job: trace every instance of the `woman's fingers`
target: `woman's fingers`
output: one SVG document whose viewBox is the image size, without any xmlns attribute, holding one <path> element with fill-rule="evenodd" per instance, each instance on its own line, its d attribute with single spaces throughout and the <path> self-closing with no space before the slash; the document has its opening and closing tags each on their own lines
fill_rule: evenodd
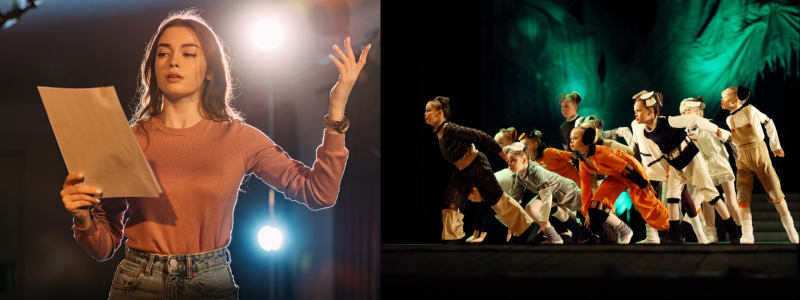
<svg viewBox="0 0 800 300">
<path fill-rule="evenodd" d="M 66 178 L 65 183 L 64 181 L 63 189 L 67 189 L 70 186 L 74 185 L 83 181 L 84 179 L 83 174 L 69 174 Z"/>
<path fill-rule="evenodd" d="M 334 50 L 338 55 L 341 60 L 345 70 L 345 73 L 342 73 L 342 75 L 349 73 L 350 69 L 350 65 L 348 62 L 348 58 L 341 50 L 337 45 L 334 45 Z"/>
<path fill-rule="evenodd" d="M 354 52 L 353 52 L 350 40 L 350 37 L 347 37 L 345 41 L 345 45 L 347 53 L 348 61 L 350 64 L 350 70 L 354 70 L 356 65 Z"/>
<path fill-rule="evenodd" d="M 365 47 L 360 56 L 357 65 L 357 72 L 360 72 L 361 70 L 364 66 L 365 65 L 369 50 L 371 49 L 371 44 Z"/>
<path fill-rule="evenodd" d="M 83 194 L 76 194 L 72 195 L 69 195 L 65 197 L 61 198 L 65 204 L 75 202 L 79 202 L 84 201 L 89 202 L 93 204 L 99 203 L 100 200 L 93 197 L 94 196 Z"/>
<path fill-rule="evenodd" d="M 342 74 L 346 72 L 342 63 L 332 55 L 329 55 L 329 59 L 334 63 L 339 70 L 340 74 Z"/>
</svg>

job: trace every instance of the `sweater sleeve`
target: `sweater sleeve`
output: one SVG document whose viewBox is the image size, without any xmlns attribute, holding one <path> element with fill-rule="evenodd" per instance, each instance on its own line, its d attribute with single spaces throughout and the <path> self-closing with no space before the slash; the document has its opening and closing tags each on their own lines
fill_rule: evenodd
<svg viewBox="0 0 800 300">
<path fill-rule="evenodd" d="M 449 131 L 449 134 L 455 139 L 468 141 L 475 142 L 479 143 L 494 153 L 498 153 L 502 152 L 502 148 L 493 137 L 489 135 L 482 131 L 454 124 L 450 124 L 444 129 Z"/>
<path fill-rule="evenodd" d="M 94 258 L 99 261 L 104 261 L 110 259 L 121 244 L 124 228 L 123 222 L 124 214 L 128 208 L 128 203 L 126 198 L 105 198 L 91 210 L 92 218 L 92 222 L 87 229 L 79 229 L 73 217 L 73 228 L 74 236 L 79 245 Z"/>
<path fill-rule="evenodd" d="M 312 210 L 316 210 L 333 206 L 337 199 L 341 180 L 349 153 L 344 144 L 344 134 L 332 132 L 325 130 L 322 143 L 316 150 L 316 160 L 311 168 L 298 161 L 293 159 L 261 131 L 249 125 L 238 124 L 236 129 L 241 153 L 244 163 L 245 174 L 253 173 L 264 182 L 282 192 L 287 198 L 304 204 Z"/>
</svg>

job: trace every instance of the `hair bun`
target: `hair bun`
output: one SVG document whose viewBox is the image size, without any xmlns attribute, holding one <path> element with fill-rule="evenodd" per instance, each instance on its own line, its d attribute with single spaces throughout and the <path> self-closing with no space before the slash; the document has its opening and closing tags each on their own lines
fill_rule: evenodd
<svg viewBox="0 0 800 300">
<path fill-rule="evenodd" d="M 574 100 L 576 104 L 580 104 L 582 100 L 582 98 L 580 94 L 578 92 L 574 91 L 570 94 L 570 98 Z"/>
<path fill-rule="evenodd" d="M 747 88 L 742 86 L 738 86 L 737 91 L 737 98 L 742 101 L 744 101 L 749 100 L 750 94 L 750 90 Z"/>
<path fill-rule="evenodd" d="M 443 106 L 450 105 L 450 98 L 443 96 L 437 96 L 435 100 L 439 101 Z"/>
</svg>

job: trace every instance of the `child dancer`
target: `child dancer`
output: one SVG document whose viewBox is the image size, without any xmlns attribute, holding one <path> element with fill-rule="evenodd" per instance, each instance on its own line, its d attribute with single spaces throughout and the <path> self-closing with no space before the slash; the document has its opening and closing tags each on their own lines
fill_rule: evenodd
<svg viewBox="0 0 800 300">
<path fill-rule="evenodd" d="M 740 238 L 738 228 L 728 212 L 723 200 L 716 198 L 719 194 L 711 181 L 705 159 L 699 153 L 699 149 L 688 137 L 686 131 L 678 128 L 683 128 L 696 126 L 701 129 L 716 133 L 717 137 L 722 137 L 722 133 L 717 126 L 707 120 L 696 115 L 688 115 L 667 117 L 661 116 L 663 97 L 662 93 L 642 91 L 633 96 L 635 100 L 634 109 L 637 123 L 645 124 L 644 137 L 653 141 L 664 155 L 665 159 L 674 171 L 668 179 L 667 199 L 675 204 L 671 216 L 678 215 L 676 220 L 674 216 L 670 218 L 671 227 L 679 225 L 679 216 L 678 205 L 680 194 L 686 181 L 691 182 L 693 186 L 698 187 L 698 193 L 695 198 L 695 207 L 704 200 L 715 207 L 724 221 L 726 229 L 729 234 L 731 244 L 739 244 Z M 673 241 L 680 240 L 681 236 L 680 230 L 670 230 L 670 236 Z M 693 224 L 697 233 L 700 224 Z"/>
<path fill-rule="evenodd" d="M 623 137 L 635 150 L 649 180 L 651 184 L 657 192 L 657 199 L 661 194 L 661 189 L 669 176 L 674 170 L 666 163 L 665 158 L 656 144 L 651 140 L 644 137 L 645 125 L 640 124 L 635 119 L 631 124 L 631 129 L 622 127 L 615 130 L 618 135 Z M 693 224 L 699 223 L 695 206 L 687 189 L 684 188 L 679 201 L 683 206 L 689 218 L 689 222 Z M 645 223 L 647 238 L 636 243 L 638 244 L 661 244 L 658 230 Z M 668 210 L 671 219 L 675 220 L 679 219 L 679 210 L 676 202 L 674 198 L 670 198 L 667 203 Z M 702 225 L 694 225 L 693 229 L 698 237 L 699 243 L 703 244 L 707 243 L 702 227 Z M 679 242 L 680 240 L 671 242 Z"/>
<path fill-rule="evenodd" d="M 733 199 L 736 199 L 735 184 L 735 177 L 728 159 L 728 154 L 723 143 L 727 141 L 731 133 L 721 128 L 723 137 L 719 138 L 708 131 L 701 130 L 696 126 L 685 129 L 689 136 L 696 144 L 707 161 L 708 165 L 709 174 L 714 185 L 717 186 L 717 190 L 723 190 L 725 195 L 725 203 L 737 226 L 741 226 L 738 205 L 734 205 Z M 687 98 L 682 101 L 680 105 L 680 111 L 682 115 L 692 114 L 703 117 L 703 110 L 705 107 L 701 95 L 696 98 Z M 709 202 L 704 202 L 705 225 L 704 230 L 706 235 L 711 243 L 716 243 L 717 239 L 716 234 L 716 228 L 714 224 L 715 215 Z M 740 239 L 740 244 L 753 244 L 753 239 L 752 232 L 746 233 L 744 233 Z M 718 198 L 722 198 L 722 193 L 719 194 Z"/>
<path fill-rule="evenodd" d="M 558 174 L 545 169 L 535 162 L 529 161 L 525 152 L 520 150 L 509 152 L 509 169 L 513 172 L 517 174 L 517 182 L 533 192 L 539 194 L 539 199 L 532 200 L 526 207 L 526 211 L 535 216 L 539 216 L 539 221 L 546 221 L 554 205 L 562 205 L 572 210 L 581 210 L 582 206 L 580 189 L 575 182 Z M 611 224 L 616 226 L 617 230 L 622 237 L 622 243 L 627 244 L 632 236 L 632 232 L 628 226 L 617 219 L 617 224 Z M 545 234 L 548 239 L 556 243 L 558 236 L 554 236 L 556 232 L 551 228 L 545 227 L 546 224 L 540 223 L 541 227 L 546 229 Z"/>
<path fill-rule="evenodd" d="M 582 212 L 587 218 L 586 225 L 590 227 L 591 236 L 587 243 L 599 243 L 599 235 L 603 232 L 602 224 L 609 216 L 608 210 L 613 209 L 614 202 L 622 191 L 626 188 L 630 188 L 630 195 L 634 206 L 638 208 L 646 222 L 656 229 L 665 230 L 670 228 L 667 210 L 660 201 L 656 198 L 652 187 L 649 183 L 642 167 L 635 159 L 619 150 L 614 150 L 595 144 L 597 134 L 593 122 L 585 122 L 573 130 L 570 137 L 571 148 L 575 150 L 580 160 L 580 169 L 582 204 Z M 590 173 L 596 173 L 608 176 L 593 194 L 591 191 Z"/>
<path fill-rule="evenodd" d="M 570 152 L 564 151 L 549 147 L 542 139 L 542 132 L 534 130 L 521 134 L 520 139 L 525 148 L 529 160 L 536 162 L 542 167 L 563 177 L 571 180 L 577 184 L 580 180 L 579 174 L 577 168 L 570 162 L 576 157 Z M 572 233 L 571 239 L 574 244 L 580 242 L 581 233 L 581 229 L 577 222 L 569 216 L 568 212 L 558 210 L 554 217 L 564 224 Z M 620 221 L 615 221 L 616 215 L 609 219 L 611 226 L 618 226 Z M 619 237 L 620 243 L 628 243 L 630 236 Z M 551 223 L 557 224 L 556 220 L 551 220 Z"/>
<path fill-rule="evenodd" d="M 460 239 L 459 234 L 463 237 L 463 225 L 456 207 L 463 208 L 473 184 L 477 189 L 483 201 L 487 202 L 508 227 L 518 236 L 527 237 L 531 230 L 533 221 L 524 211 L 517 201 L 508 196 L 501 188 L 491 169 L 485 156 L 475 148 L 472 142 L 478 142 L 507 160 L 506 155 L 492 137 L 481 131 L 457 125 L 449 122 L 450 112 L 449 98 L 440 96 L 426 103 L 425 119 L 426 123 L 434 127 L 438 138 L 440 148 L 445 159 L 455 165 L 445 196 L 445 202 L 449 205 L 449 209 L 443 210 L 443 239 Z"/>
<path fill-rule="evenodd" d="M 774 122 L 751 104 L 752 98 L 749 89 L 740 86 L 736 88 L 732 87 L 725 89 L 722 93 L 721 108 L 732 112 L 726 121 L 731 129 L 731 140 L 737 147 L 737 175 L 738 179 L 737 188 L 738 201 L 742 216 L 742 232 L 750 237 L 753 231 L 750 207 L 752 190 L 754 183 L 754 177 L 758 177 L 767 192 L 769 202 L 774 204 L 781 217 L 781 221 L 792 243 L 798 244 L 798 235 L 784 198 L 777 175 L 768 156 L 769 152 L 764 141 L 764 133 L 760 125 L 762 124 L 766 127 L 770 140 L 770 146 L 775 157 L 784 157 L 784 152 L 780 145 Z"/>
</svg>

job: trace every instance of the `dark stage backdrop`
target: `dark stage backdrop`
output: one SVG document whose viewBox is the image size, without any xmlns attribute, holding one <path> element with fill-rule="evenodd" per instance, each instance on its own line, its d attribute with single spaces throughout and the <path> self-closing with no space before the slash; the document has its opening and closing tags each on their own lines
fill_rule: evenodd
<svg viewBox="0 0 800 300">
<path fill-rule="evenodd" d="M 346 135 L 346 146 L 350 152 L 336 206 L 315 212 L 276 193 L 275 209 L 278 226 L 284 234 L 284 243 L 277 253 L 263 251 L 256 240 L 258 229 L 269 224 L 268 192 L 270 187 L 254 176 L 243 182 L 235 210 L 231 245 L 232 268 L 242 299 L 267 299 L 270 294 L 277 299 L 346 299 L 375 298 L 379 294 L 380 124 L 381 1 L 370 0 L 238 1 L 56 1 L 44 0 L 39 7 L 26 12 L 18 23 L 0 30 L 0 105 L 4 112 L 0 122 L 0 299 L 107 299 L 116 267 L 124 257 L 124 244 L 109 261 L 99 262 L 90 257 L 74 240 L 69 213 L 63 207 L 59 194 L 67 172 L 36 86 L 81 87 L 114 86 L 126 115 L 130 119 L 137 83 L 138 69 L 147 43 L 169 11 L 196 7 L 224 42 L 233 63 L 232 75 L 236 84 L 234 106 L 245 114 L 246 122 L 269 135 L 267 68 L 274 70 L 275 130 L 271 138 L 292 157 L 311 167 L 322 139 L 329 92 L 337 80 L 338 70 L 327 60 L 334 43 L 340 46 L 348 35 L 358 56 L 362 44 L 372 43 L 369 60 L 349 98 L 346 113 L 352 124 Z M 249 35 L 253 24 L 263 18 L 274 18 L 285 27 L 284 42 L 275 50 L 267 53 L 256 48 Z M 0 0 L 0 11 L 5 14 L 10 8 L 9 1 Z"/>
<path fill-rule="evenodd" d="M 786 158 L 772 158 L 786 193 L 797 193 L 798 174 L 793 171 L 798 164 L 796 135 L 793 131 L 797 108 L 796 99 L 800 93 L 798 30 L 798 0 L 781 4 L 761 1 L 743 1 L 741 5 L 720 1 L 645 1 L 633 7 L 622 1 L 461 1 L 458 6 L 426 3 L 424 7 L 404 4 L 391 9 L 395 14 L 385 16 L 386 22 L 414 19 L 420 22 L 406 22 L 402 30 L 390 28 L 391 43 L 396 43 L 384 65 L 394 79 L 385 81 L 384 110 L 392 112 L 385 114 L 383 130 L 392 138 L 387 143 L 393 157 L 383 163 L 392 176 L 386 178 L 382 203 L 382 243 L 435 243 L 440 241 L 442 199 L 453 168 L 441 155 L 431 126 L 425 124 L 422 116 L 426 101 L 440 95 L 451 97 L 453 123 L 483 130 L 493 136 L 501 127 L 513 126 L 521 130 L 540 129 L 547 143 L 559 148 L 558 127 L 564 120 L 556 100 L 559 93 L 577 91 L 585 97 L 578 111 L 582 115 L 597 114 L 606 121 L 606 128 L 629 126 L 633 118 L 631 96 L 642 89 L 661 91 L 665 96 L 666 115 L 677 115 L 679 103 L 683 98 L 703 95 L 707 105 L 705 116 L 723 122 L 728 112 L 719 110 L 720 93 L 727 86 L 747 85 L 752 86 L 756 107 L 775 120 Z M 506 166 L 496 154 L 486 153 L 495 172 Z M 467 204 L 465 230 L 469 237 L 472 229 L 471 204 Z M 763 192 L 763 187 L 757 184 L 753 192 Z M 408 51 L 408 43 L 419 45 Z"/>
</svg>

